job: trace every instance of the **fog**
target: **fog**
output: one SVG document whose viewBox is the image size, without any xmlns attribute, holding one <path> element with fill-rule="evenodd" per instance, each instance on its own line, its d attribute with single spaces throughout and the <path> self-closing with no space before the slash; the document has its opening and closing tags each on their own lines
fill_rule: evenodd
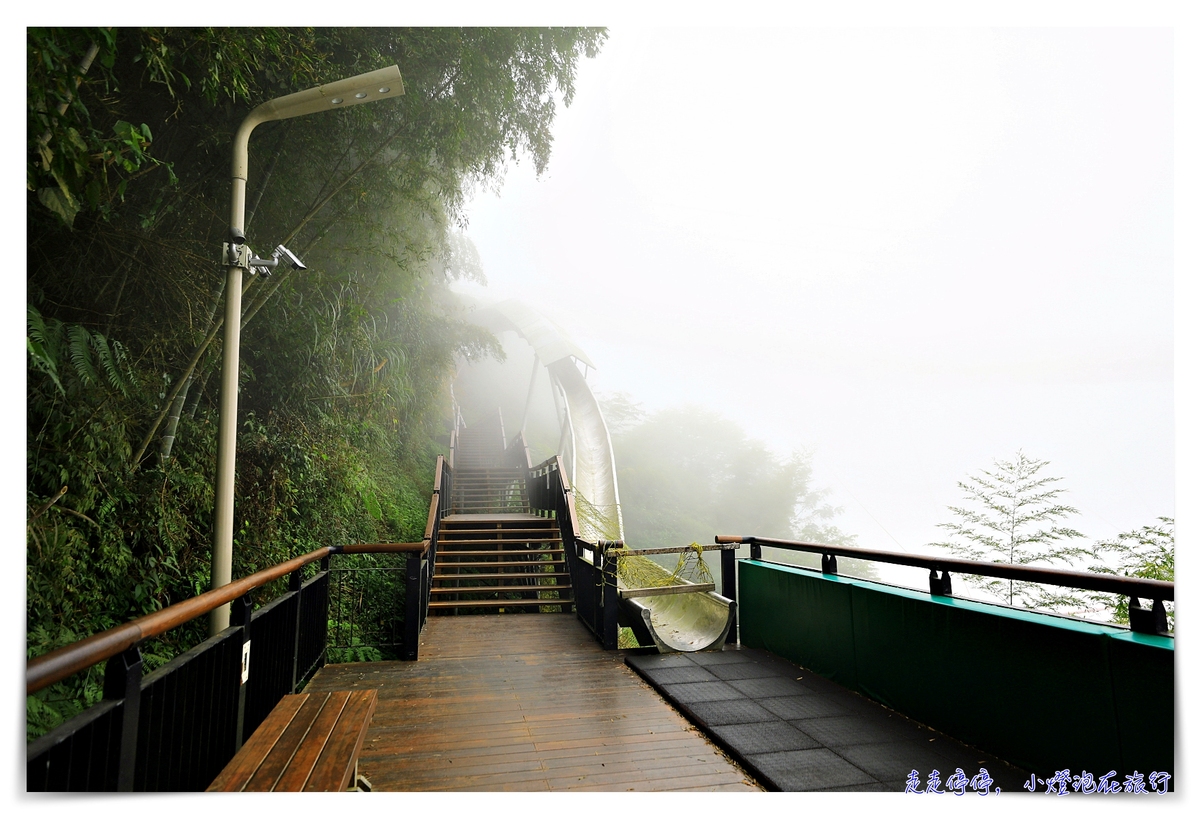
<svg viewBox="0 0 1200 818">
<path fill-rule="evenodd" d="M 1080 514 L 1070 522 L 1093 541 L 1175 514 L 1173 40 L 1167 29 L 705 29 L 614 27 L 600 56 L 581 65 L 574 104 L 559 115 L 550 169 L 539 181 L 525 164 L 513 167 L 498 191 L 477 191 L 466 214 L 489 284 L 463 290 L 482 299 L 518 298 L 554 318 L 591 357 L 593 391 L 627 393 L 650 411 L 691 403 L 719 411 L 779 453 L 811 450 L 815 480 L 843 510 L 835 522 L 863 546 L 917 552 L 945 536 L 938 527 L 961 497 L 956 481 L 1018 451 L 1046 461 Z M 513 388 L 523 403 L 528 371 Z"/>
<path fill-rule="evenodd" d="M 522 431 L 534 463 L 541 463 L 556 453 L 560 435 L 549 378 L 541 362 L 531 387 L 530 383 L 535 357 L 532 347 L 510 331 L 499 335 L 505 354 L 503 361 L 490 357 L 468 364 L 460 360 L 458 374 L 453 384 L 454 396 L 467 426 L 500 412 L 506 441 L 511 443 L 517 433 Z"/>
</svg>

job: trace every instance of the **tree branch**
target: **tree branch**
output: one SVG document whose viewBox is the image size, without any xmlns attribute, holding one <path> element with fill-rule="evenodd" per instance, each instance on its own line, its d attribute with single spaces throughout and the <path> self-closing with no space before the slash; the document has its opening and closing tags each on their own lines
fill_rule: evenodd
<svg viewBox="0 0 1200 818">
<path fill-rule="evenodd" d="M 31 522 L 41 516 L 52 506 L 67 493 L 68 487 L 64 485 L 60 490 L 34 512 L 30 519 Z"/>
</svg>

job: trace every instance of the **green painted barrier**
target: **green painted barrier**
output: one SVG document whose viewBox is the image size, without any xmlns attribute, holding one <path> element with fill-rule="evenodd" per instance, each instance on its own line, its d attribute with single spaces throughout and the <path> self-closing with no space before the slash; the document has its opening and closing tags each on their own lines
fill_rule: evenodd
<svg viewBox="0 0 1200 818">
<path fill-rule="evenodd" d="M 1064 769 L 1100 776 L 1114 769 L 1120 778 L 1133 773 L 1174 772 L 1174 638 L 1132 633 L 1124 629 L 915 591 L 796 567 L 739 561 L 739 612 L 742 644 L 775 653 L 959 740 L 999 756 L 1045 779 Z"/>
</svg>

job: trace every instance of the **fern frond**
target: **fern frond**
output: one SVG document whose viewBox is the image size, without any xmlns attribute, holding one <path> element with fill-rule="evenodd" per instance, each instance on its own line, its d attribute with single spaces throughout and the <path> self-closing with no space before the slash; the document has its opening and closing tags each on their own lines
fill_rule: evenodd
<svg viewBox="0 0 1200 818">
<path fill-rule="evenodd" d="M 29 354 L 31 367 L 49 376 L 62 395 L 67 394 L 57 374 L 57 355 L 61 333 L 61 323 L 52 319 L 48 326 L 38 310 L 32 305 L 27 306 L 27 350 Z"/>
<path fill-rule="evenodd" d="M 100 379 L 92 359 L 92 342 L 91 335 L 88 330 L 80 325 L 70 325 L 67 331 L 69 357 L 82 384 L 88 386 L 98 383 Z"/>
<path fill-rule="evenodd" d="M 128 397 L 128 392 L 125 381 L 118 365 L 117 354 L 111 349 L 108 340 L 101 334 L 97 333 L 92 336 L 92 344 L 108 382 L 111 387 L 123 396 Z M 115 348 L 120 349 L 120 343 L 115 341 L 111 343 Z"/>
</svg>

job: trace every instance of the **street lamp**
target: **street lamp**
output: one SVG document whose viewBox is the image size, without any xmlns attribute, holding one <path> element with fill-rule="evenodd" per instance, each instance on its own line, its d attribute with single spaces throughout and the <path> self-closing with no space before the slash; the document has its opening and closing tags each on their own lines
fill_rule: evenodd
<svg viewBox="0 0 1200 818">
<path fill-rule="evenodd" d="M 249 137 L 254 128 L 261 123 L 307 115 L 400 96 L 404 90 L 398 66 L 392 66 L 271 100 L 254 108 L 243 121 L 234 138 L 232 161 L 232 194 L 229 241 L 223 247 L 223 263 L 226 267 L 224 338 L 219 413 L 214 539 L 211 568 L 211 587 L 215 589 L 231 582 L 239 357 L 242 282 L 244 273 L 252 267 L 274 266 L 270 261 L 256 258 L 245 243 L 245 206 Z M 210 634 L 214 635 L 229 626 L 229 605 L 224 605 L 210 613 Z M 274 256 L 278 259 L 281 251 L 299 266 L 297 259 L 280 246 Z"/>
</svg>

